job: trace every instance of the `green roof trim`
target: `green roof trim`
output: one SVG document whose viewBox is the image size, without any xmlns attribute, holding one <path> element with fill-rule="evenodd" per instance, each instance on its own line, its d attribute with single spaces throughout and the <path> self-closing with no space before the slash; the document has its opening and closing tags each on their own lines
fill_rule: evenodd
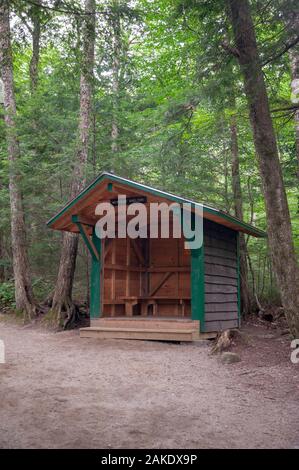
<svg viewBox="0 0 299 470">
<path fill-rule="evenodd" d="M 102 172 L 84 189 L 74 198 L 65 205 L 60 211 L 47 221 L 47 226 L 51 227 L 59 219 L 85 196 L 99 184 L 106 179 L 138 189 L 147 192 L 156 196 L 159 196 L 180 204 L 185 203 L 189 203 L 194 205 L 203 207 L 203 212 L 209 213 L 218 216 L 224 220 L 233 223 L 254 235 L 258 237 L 265 237 L 267 236 L 266 232 L 255 227 L 240 220 L 235 217 L 215 208 L 169 193 L 128 179 L 106 172 Z"/>
</svg>

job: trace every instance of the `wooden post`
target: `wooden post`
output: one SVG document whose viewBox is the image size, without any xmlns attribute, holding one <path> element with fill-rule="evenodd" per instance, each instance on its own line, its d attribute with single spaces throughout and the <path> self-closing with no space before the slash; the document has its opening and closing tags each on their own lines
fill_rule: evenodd
<svg viewBox="0 0 299 470">
<path fill-rule="evenodd" d="M 130 244 L 130 240 L 128 236 L 126 239 L 126 267 L 128 268 L 126 272 L 126 297 L 130 296 L 130 258 L 131 260 L 130 252 L 131 248 Z"/>
<path fill-rule="evenodd" d="M 190 243 L 191 269 L 191 316 L 192 320 L 199 320 L 200 324 L 199 327 L 201 332 L 205 332 L 205 284 L 204 261 L 204 234 L 202 234 L 202 244 L 200 248 L 192 248 L 192 245 Z M 192 212 L 191 224 L 194 231 L 195 225 L 195 220 L 196 214 Z M 203 231 L 203 225 L 202 228 Z"/>
<path fill-rule="evenodd" d="M 191 316 L 192 320 L 200 320 L 200 332 L 204 332 L 205 328 L 205 302 L 204 269 L 204 248 L 202 244 L 202 247 L 198 249 L 191 249 L 191 312 Z"/>
<path fill-rule="evenodd" d="M 114 267 L 111 274 L 111 296 L 113 301 L 115 301 L 115 292 L 116 274 L 115 267 Z M 116 263 L 116 239 L 113 239 L 112 242 L 112 254 L 111 259 L 112 265 L 115 265 Z M 114 303 L 112 303 L 110 308 L 111 316 L 114 317 L 115 315 L 115 311 L 116 307 Z"/>
<path fill-rule="evenodd" d="M 95 229 L 93 227 L 92 241 L 97 250 L 99 257 L 97 258 L 92 255 L 91 277 L 90 286 L 90 317 L 91 319 L 100 317 L 102 313 L 101 310 L 101 240 L 97 237 L 95 233 Z"/>
<path fill-rule="evenodd" d="M 96 236 L 95 229 L 94 225 L 92 228 L 92 235 L 91 240 L 89 235 L 85 224 L 82 223 L 77 215 L 73 215 L 72 220 L 78 227 L 83 240 L 87 247 L 91 255 L 92 262 L 91 269 L 90 292 L 90 318 L 97 318 L 101 316 L 101 239 Z"/>
<path fill-rule="evenodd" d="M 237 292 L 238 312 L 238 323 L 239 329 L 241 326 L 241 279 L 240 260 L 240 234 L 238 231 L 237 236 Z"/>
<path fill-rule="evenodd" d="M 72 222 L 76 224 L 79 229 L 81 235 L 85 244 L 93 257 L 97 259 L 99 258 L 98 250 L 97 249 L 94 244 L 93 239 L 91 240 L 87 229 L 87 225 L 88 226 L 90 230 L 91 226 L 93 231 L 94 230 L 94 226 L 90 225 L 88 225 L 84 222 L 83 222 L 79 219 L 78 215 L 73 215 L 72 218 Z"/>
</svg>

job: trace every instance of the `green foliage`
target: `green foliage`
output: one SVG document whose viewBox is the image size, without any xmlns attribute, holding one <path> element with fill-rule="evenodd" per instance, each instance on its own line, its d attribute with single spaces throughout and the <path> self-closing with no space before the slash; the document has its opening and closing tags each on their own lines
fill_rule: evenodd
<svg viewBox="0 0 299 470">
<path fill-rule="evenodd" d="M 44 278 L 45 277 L 39 277 L 41 278 L 37 278 L 33 279 L 33 287 L 35 294 L 36 299 L 41 302 L 45 300 L 48 297 L 52 287 L 51 283 Z"/>
<path fill-rule="evenodd" d="M 6 282 L 0 283 L 0 308 L 7 307 L 13 308 L 15 307 L 14 294 L 15 294 L 13 281 L 8 281 Z"/>
</svg>

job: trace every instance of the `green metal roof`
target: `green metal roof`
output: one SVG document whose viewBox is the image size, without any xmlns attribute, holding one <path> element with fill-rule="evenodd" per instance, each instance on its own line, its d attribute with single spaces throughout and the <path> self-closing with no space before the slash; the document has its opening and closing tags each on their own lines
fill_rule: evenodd
<svg viewBox="0 0 299 470">
<path fill-rule="evenodd" d="M 147 192 L 155 196 L 161 197 L 180 204 L 185 203 L 189 203 L 195 206 L 203 206 L 203 215 L 208 217 L 208 213 L 234 225 L 233 229 L 245 232 L 256 237 L 265 237 L 267 236 L 266 232 L 246 223 L 231 215 L 207 205 L 166 192 L 141 183 L 136 182 L 107 172 L 102 172 L 74 198 L 67 203 L 61 210 L 50 219 L 48 220 L 47 225 L 50 227 L 62 217 L 68 211 L 91 192 L 95 187 L 99 185 L 105 180 L 112 181 Z"/>
</svg>

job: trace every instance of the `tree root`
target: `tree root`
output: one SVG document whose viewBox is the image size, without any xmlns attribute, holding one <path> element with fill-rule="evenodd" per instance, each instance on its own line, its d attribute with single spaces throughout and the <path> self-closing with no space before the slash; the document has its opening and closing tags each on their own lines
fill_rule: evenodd
<svg viewBox="0 0 299 470">
<path fill-rule="evenodd" d="M 237 340 L 238 340 L 246 344 L 250 344 L 250 342 L 246 335 L 238 330 L 225 330 L 225 331 L 218 333 L 213 346 L 211 350 L 211 354 L 221 353 L 221 352 L 229 349 L 234 345 L 235 345 Z"/>
<path fill-rule="evenodd" d="M 211 350 L 211 353 L 214 354 L 222 352 L 223 350 L 227 350 L 232 344 L 232 331 L 230 330 L 225 330 L 217 335 L 215 342 Z"/>
<path fill-rule="evenodd" d="M 38 305 L 35 303 L 31 303 L 33 302 L 26 301 L 24 306 L 22 310 L 19 310 L 23 317 L 23 321 L 25 323 L 23 324 L 30 323 L 38 316 L 40 310 Z"/>
<path fill-rule="evenodd" d="M 47 315 L 49 318 L 49 314 L 50 314 L 53 326 L 57 327 L 64 330 L 74 328 L 75 324 L 79 323 L 81 319 L 80 310 L 78 306 L 73 302 L 69 299 L 65 299 L 54 304 L 53 304 L 51 309 Z"/>
</svg>

